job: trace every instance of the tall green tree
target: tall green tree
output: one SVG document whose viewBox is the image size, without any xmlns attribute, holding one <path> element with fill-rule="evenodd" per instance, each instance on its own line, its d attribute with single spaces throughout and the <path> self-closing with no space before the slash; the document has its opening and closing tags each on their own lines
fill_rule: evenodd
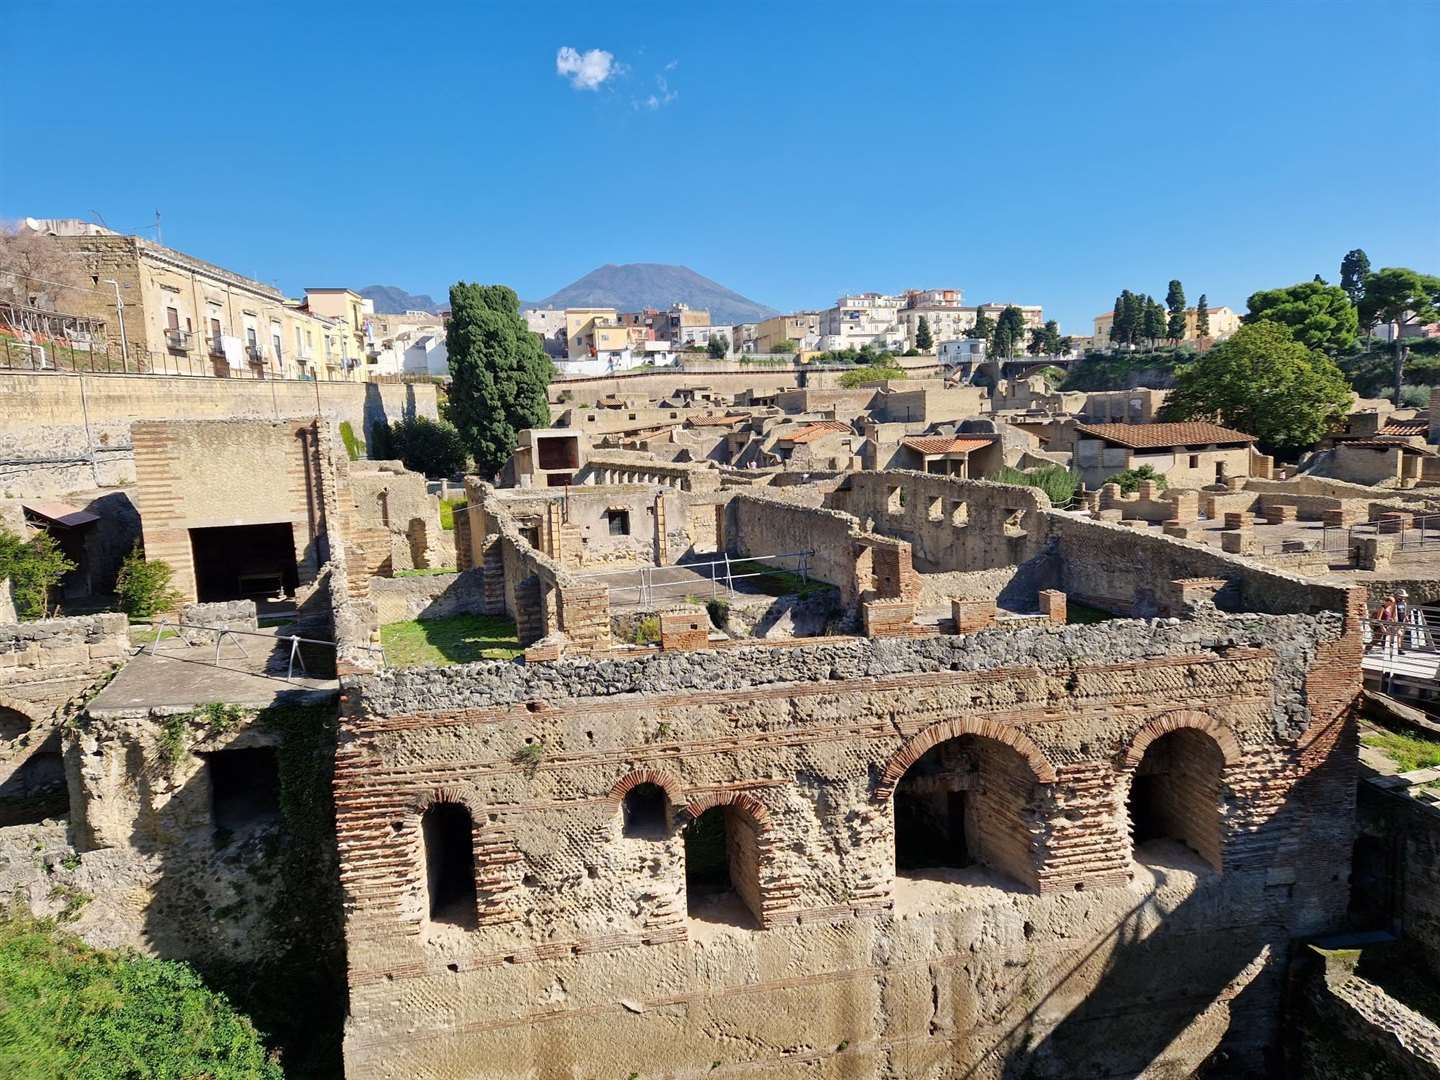
<svg viewBox="0 0 1440 1080">
<path fill-rule="evenodd" d="M 999 356 L 1010 357 L 1014 355 L 1016 349 L 1021 347 L 1025 338 L 1025 327 L 1023 314 L 1017 306 L 1007 305 L 1001 312 L 996 324 L 994 353 Z"/>
<path fill-rule="evenodd" d="M 1168 313 L 1167 336 L 1172 344 L 1177 344 L 1185 337 L 1185 311 L 1186 303 L 1182 283 L 1177 279 L 1172 279 L 1169 283 L 1166 299 L 1166 305 Z"/>
<path fill-rule="evenodd" d="M 1044 351 L 1045 345 L 1045 332 L 1043 328 L 1039 327 L 1030 328 L 1029 335 L 1029 340 L 1026 346 L 1026 352 L 1032 356 L 1038 356 Z"/>
<path fill-rule="evenodd" d="M 1247 314 L 1243 320 L 1248 323 L 1264 320 L 1283 324 L 1291 329 L 1296 339 L 1307 347 L 1334 352 L 1348 348 L 1354 344 L 1358 325 L 1355 308 L 1342 288 L 1313 282 L 1305 282 L 1285 288 L 1258 291 L 1249 297 Z"/>
<path fill-rule="evenodd" d="M 996 323 L 982 308 L 977 308 L 976 315 L 976 320 L 970 332 L 972 338 L 981 340 L 985 343 L 987 353 L 992 347 Z"/>
<path fill-rule="evenodd" d="M 1365 296 L 1365 281 L 1370 273 L 1370 262 L 1364 250 L 1356 248 L 1346 253 L 1340 265 L 1340 286 L 1347 294 L 1352 302 L 1358 307 Z"/>
<path fill-rule="evenodd" d="M 1359 318 L 1368 328 L 1382 323 L 1393 324 L 1396 329 L 1394 344 L 1394 402 L 1400 404 L 1408 345 L 1403 333 L 1406 325 L 1426 323 L 1440 317 L 1440 277 L 1419 273 L 1409 268 L 1383 268 L 1365 277 L 1363 297 L 1359 306 Z"/>
<path fill-rule="evenodd" d="M 1058 355 L 1062 350 L 1062 340 L 1057 321 L 1049 320 L 1044 324 L 1043 331 L 1044 351 L 1051 356 Z"/>
<path fill-rule="evenodd" d="M 728 338 L 721 333 L 710 337 L 707 342 L 707 355 L 713 359 L 722 359 L 729 355 L 730 344 Z"/>
<path fill-rule="evenodd" d="M 926 316 L 921 315 L 916 329 L 915 344 L 917 348 L 923 351 L 929 351 L 933 346 L 934 342 L 931 330 Z"/>
<path fill-rule="evenodd" d="M 549 425 L 547 387 L 555 369 L 520 315 L 516 292 L 505 286 L 459 282 L 450 289 L 451 318 L 446 337 L 451 377 L 448 417 L 459 431 L 481 474 L 492 475 L 508 460 L 516 445 L 518 430 Z"/>
<path fill-rule="evenodd" d="M 1197 302 L 1196 315 L 1196 331 L 1197 339 L 1208 338 L 1210 331 L 1208 301 L 1206 294 L 1202 294 Z"/>
<path fill-rule="evenodd" d="M 1353 394 L 1342 373 L 1330 358 L 1299 343 L 1287 325 L 1262 319 L 1248 324 L 1181 370 L 1160 414 L 1167 421 L 1208 420 L 1255 435 L 1265 450 L 1289 457 L 1311 447 L 1338 423 L 1350 406 Z"/>
<path fill-rule="evenodd" d="M 1142 325 L 1143 329 L 1143 337 L 1148 340 L 1152 349 L 1167 334 L 1166 310 L 1160 303 L 1147 295 L 1145 300 Z"/>
</svg>

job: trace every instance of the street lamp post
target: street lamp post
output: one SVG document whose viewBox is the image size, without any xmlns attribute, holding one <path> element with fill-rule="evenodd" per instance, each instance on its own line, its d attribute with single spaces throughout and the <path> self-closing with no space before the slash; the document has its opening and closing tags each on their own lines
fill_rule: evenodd
<svg viewBox="0 0 1440 1080">
<path fill-rule="evenodd" d="M 120 292 L 120 285 L 116 279 L 104 279 L 104 283 L 112 284 L 115 291 L 115 301 L 122 345 L 122 368 L 128 371 L 128 346 L 123 309 L 123 302 Z"/>
</svg>

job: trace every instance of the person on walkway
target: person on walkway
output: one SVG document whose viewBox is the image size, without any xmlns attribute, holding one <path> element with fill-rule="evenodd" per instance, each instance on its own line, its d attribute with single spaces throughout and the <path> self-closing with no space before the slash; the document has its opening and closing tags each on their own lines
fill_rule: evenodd
<svg viewBox="0 0 1440 1080">
<path fill-rule="evenodd" d="M 1397 597 L 1391 593 L 1374 614 L 1374 619 L 1378 624 L 1379 633 L 1372 637 L 1371 646 L 1379 644 L 1383 652 L 1394 650 L 1399 638 L 1399 611 Z"/>
</svg>

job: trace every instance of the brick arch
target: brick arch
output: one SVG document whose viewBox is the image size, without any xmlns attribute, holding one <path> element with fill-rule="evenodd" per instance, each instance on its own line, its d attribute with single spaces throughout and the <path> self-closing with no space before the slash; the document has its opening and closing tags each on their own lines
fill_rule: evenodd
<svg viewBox="0 0 1440 1080">
<path fill-rule="evenodd" d="M 1025 734 L 1012 726 L 977 718 L 958 718 L 933 724 L 914 735 L 892 754 L 885 764 L 873 795 L 874 801 L 883 801 L 893 796 L 895 788 L 908 769 L 925 753 L 938 744 L 966 735 L 973 735 L 1001 742 L 1024 757 L 1038 783 L 1055 783 L 1056 770 L 1038 746 Z"/>
<path fill-rule="evenodd" d="M 696 792 L 681 810 L 682 824 L 699 818 L 705 811 L 717 806 L 733 806 L 742 811 L 759 827 L 763 829 L 768 823 L 769 811 L 765 806 L 752 796 L 744 792 L 721 791 L 717 792 Z"/>
<path fill-rule="evenodd" d="M 1210 737 L 1218 747 L 1227 768 L 1238 765 L 1243 758 L 1243 751 L 1236 736 L 1229 726 L 1209 714 L 1195 710 L 1176 710 L 1154 718 L 1141 728 L 1124 753 L 1119 764 L 1120 770 L 1129 772 L 1138 767 L 1148 747 L 1162 736 L 1178 730 L 1196 730 Z"/>
<path fill-rule="evenodd" d="M 37 707 L 34 702 L 22 701 L 0 692 L 0 710 L 6 710 L 14 712 L 27 722 L 28 726 L 23 732 L 17 732 L 13 738 L 19 738 L 21 735 L 34 732 L 42 723 L 41 719 L 37 712 Z M 9 742 L 4 736 L 0 733 L 0 741 Z"/>
<path fill-rule="evenodd" d="M 470 812 L 478 833 L 481 820 L 480 808 L 482 804 L 475 790 L 469 786 L 451 785 L 439 785 L 420 793 L 411 801 L 411 810 L 418 817 L 437 804 L 446 803 L 461 805 Z"/>
<path fill-rule="evenodd" d="M 630 771 L 616 780 L 609 790 L 608 797 L 618 808 L 628 794 L 637 787 L 643 784 L 653 784 L 663 790 L 672 806 L 681 806 L 685 801 L 684 786 L 673 774 L 657 769 L 642 768 Z"/>
</svg>

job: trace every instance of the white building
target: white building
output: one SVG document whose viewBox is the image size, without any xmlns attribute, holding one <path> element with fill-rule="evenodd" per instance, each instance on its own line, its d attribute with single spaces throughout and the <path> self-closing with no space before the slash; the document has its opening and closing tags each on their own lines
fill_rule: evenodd
<svg viewBox="0 0 1440 1080">
<path fill-rule="evenodd" d="M 872 292 L 843 296 L 838 299 L 835 306 L 820 313 L 820 349 L 827 350 L 857 349 L 868 344 L 881 348 L 900 350 L 906 347 L 904 334 L 899 325 L 899 312 L 903 302 L 900 297 Z"/>
<path fill-rule="evenodd" d="M 439 332 L 418 333 L 412 340 L 407 339 L 404 344 L 403 359 L 403 373 L 408 374 L 416 374 L 445 377 L 449 376 L 448 354 L 444 335 Z"/>
</svg>

